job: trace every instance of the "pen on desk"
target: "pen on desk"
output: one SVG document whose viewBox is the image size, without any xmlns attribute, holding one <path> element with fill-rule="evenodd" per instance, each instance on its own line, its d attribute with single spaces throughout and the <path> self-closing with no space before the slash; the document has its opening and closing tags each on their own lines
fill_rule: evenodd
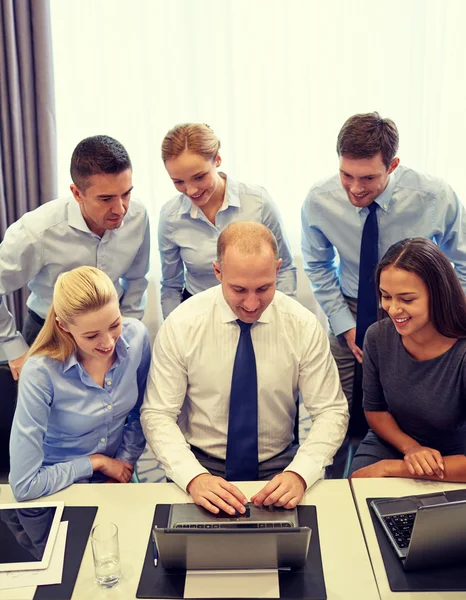
<svg viewBox="0 0 466 600">
<path fill-rule="evenodd" d="M 153 529 L 152 533 L 153 551 L 153 557 L 154 567 L 157 567 L 158 563 L 158 551 L 155 538 L 154 531 Z M 153 528 L 156 529 L 156 526 Z"/>
</svg>

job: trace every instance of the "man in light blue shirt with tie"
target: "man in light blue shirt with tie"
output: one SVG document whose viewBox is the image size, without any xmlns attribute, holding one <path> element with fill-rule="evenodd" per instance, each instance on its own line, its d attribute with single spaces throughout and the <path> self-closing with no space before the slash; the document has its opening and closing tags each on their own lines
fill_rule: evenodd
<svg viewBox="0 0 466 600">
<path fill-rule="evenodd" d="M 464 209 L 457 196 L 448 184 L 441 180 L 399 165 L 400 159 L 395 156 L 398 150 L 398 133 L 395 123 L 389 119 L 382 119 L 377 112 L 352 116 L 344 124 L 338 136 L 337 150 L 340 161 L 339 173 L 331 178 L 312 186 L 302 208 L 302 248 L 305 270 L 311 282 L 316 297 L 328 318 L 331 330 L 330 338 L 331 348 L 339 369 L 343 389 L 351 407 L 353 392 L 353 379 L 355 360 L 362 364 L 362 341 L 368 322 L 367 318 L 357 337 L 356 324 L 363 318 L 357 318 L 358 292 L 361 293 L 361 257 L 372 250 L 365 245 L 363 233 L 369 216 L 374 219 L 375 233 L 372 238 L 379 261 L 391 245 L 407 237 L 426 237 L 436 242 L 453 264 L 464 289 L 466 290 L 466 225 Z M 369 279 L 363 282 L 366 290 L 375 290 L 375 284 Z M 359 297 L 360 308 L 370 292 L 365 290 L 364 298 Z"/>
<path fill-rule="evenodd" d="M 14 378 L 18 378 L 27 350 L 39 331 L 50 307 L 55 281 L 61 273 L 83 265 L 93 266 L 105 271 L 117 289 L 122 315 L 141 319 L 144 313 L 150 246 L 149 222 L 146 210 L 141 204 L 130 200 L 132 189 L 132 166 L 127 151 L 117 140 L 103 134 L 83 139 L 74 150 L 71 161 L 72 196 L 51 201 L 26 214 L 9 227 L 0 246 L 0 356 L 7 359 Z M 19 289 L 27 284 L 31 292 L 27 300 L 28 312 L 22 334 L 17 329 L 13 318 L 5 305 L 5 296 Z"/>
</svg>

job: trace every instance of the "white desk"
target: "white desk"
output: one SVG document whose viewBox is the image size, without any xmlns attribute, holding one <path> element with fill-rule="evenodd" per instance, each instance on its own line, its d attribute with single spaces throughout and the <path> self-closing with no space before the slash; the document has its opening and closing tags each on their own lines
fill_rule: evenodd
<svg viewBox="0 0 466 600">
<path fill-rule="evenodd" d="M 174 484 L 130 484 L 126 485 L 108 484 L 76 484 L 48 498 L 52 500 L 62 500 L 68 505 L 97 505 L 99 509 L 94 523 L 106 520 L 112 521 L 118 524 L 122 573 L 122 578 L 118 586 L 109 590 L 102 589 L 95 583 L 91 548 L 89 542 L 85 552 L 73 595 L 73 600 L 97 600 L 101 599 L 128 600 L 135 597 L 146 549 L 147 541 L 155 503 L 187 502 L 191 499 Z M 379 596 L 351 493 L 347 480 L 329 480 L 319 482 L 307 492 L 303 503 L 316 505 L 317 509 L 323 567 L 328 600 L 377 600 Z M 31 600 L 34 590 L 30 588 L 0 591 L 0 600 Z M 237 484 L 249 498 L 263 486 L 262 481 Z M 0 490 L 0 503 L 13 502 L 14 498 L 8 485 L 1 485 Z"/>
<path fill-rule="evenodd" d="M 357 507 L 379 591 L 381 600 L 465 600 L 466 592 L 391 592 L 389 585 L 366 499 L 377 497 L 392 497 L 414 494 L 434 493 L 432 492 L 465 488 L 466 484 L 456 484 L 397 478 L 371 478 L 367 479 L 352 479 L 351 483 Z"/>
</svg>

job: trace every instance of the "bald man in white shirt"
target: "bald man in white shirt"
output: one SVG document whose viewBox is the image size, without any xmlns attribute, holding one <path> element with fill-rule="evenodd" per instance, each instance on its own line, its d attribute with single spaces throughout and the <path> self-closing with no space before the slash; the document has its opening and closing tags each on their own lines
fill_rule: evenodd
<svg viewBox="0 0 466 600">
<path fill-rule="evenodd" d="M 141 421 L 146 438 L 169 478 L 192 495 L 194 502 L 215 513 L 221 509 L 231 514 L 244 513 L 247 497 L 227 479 L 231 464 L 244 462 L 246 473 L 251 473 L 250 464 L 257 463 L 257 479 L 271 480 L 250 500 L 257 505 L 272 505 L 293 508 L 299 503 L 306 489 L 323 476 L 325 467 L 330 464 L 346 433 L 348 421 L 347 401 L 342 392 L 335 362 L 330 352 L 328 338 L 315 316 L 296 301 L 276 290 L 276 277 L 281 265 L 275 236 L 264 225 L 251 222 L 237 222 L 226 227 L 219 237 L 214 271 L 221 285 L 197 294 L 176 308 L 163 323 L 154 346 L 152 364 L 141 414 Z M 244 440 L 232 440 L 235 423 L 231 411 L 237 396 L 232 391 L 243 327 L 248 330 L 252 344 L 253 359 L 247 361 L 246 368 L 255 363 L 254 375 L 246 377 L 253 385 L 256 405 L 246 407 L 257 420 L 254 430 L 255 455 L 235 456 Z M 300 448 L 294 443 L 294 426 L 298 392 L 312 419 L 311 430 Z M 251 390 L 247 385 L 240 395 L 247 395 Z"/>
</svg>

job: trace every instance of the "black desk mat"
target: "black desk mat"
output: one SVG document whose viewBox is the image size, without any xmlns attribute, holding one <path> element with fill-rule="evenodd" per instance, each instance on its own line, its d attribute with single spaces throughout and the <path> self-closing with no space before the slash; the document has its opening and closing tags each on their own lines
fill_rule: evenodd
<svg viewBox="0 0 466 600">
<path fill-rule="evenodd" d="M 72 596 L 75 584 L 83 556 L 98 508 L 90 506 L 76 507 L 65 506 L 62 516 L 62 521 L 68 521 L 68 525 L 62 579 L 62 583 L 60 584 L 38 586 L 35 593 L 33 600 L 70 600 Z"/>
<path fill-rule="evenodd" d="M 298 506 L 299 523 L 303 526 L 309 526 L 312 530 L 311 540 L 306 564 L 302 569 L 291 571 L 279 571 L 279 587 L 281 600 L 326 600 L 327 597 L 322 566 L 316 508 L 315 506 Z M 147 547 L 144 563 L 136 595 L 137 598 L 152 599 L 175 599 L 184 598 L 185 572 L 166 571 L 160 564 L 154 568 L 151 532 L 154 525 L 160 528 L 167 527 L 170 505 L 161 504 L 156 507 Z"/>
<path fill-rule="evenodd" d="M 445 591 L 449 592 L 458 591 L 466 591 L 466 569 L 465 565 L 459 565 L 434 569 L 430 568 L 425 570 L 407 572 L 403 568 L 400 560 L 397 556 L 389 541 L 387 536 L 370 505 L 371 500 L 376 500 L 381 498 L 368 498 L 367 502 L 371 516 L 386 572 L 389 583 L 390 589 L 395 592 L 424 592 Z"/>
</svg>

